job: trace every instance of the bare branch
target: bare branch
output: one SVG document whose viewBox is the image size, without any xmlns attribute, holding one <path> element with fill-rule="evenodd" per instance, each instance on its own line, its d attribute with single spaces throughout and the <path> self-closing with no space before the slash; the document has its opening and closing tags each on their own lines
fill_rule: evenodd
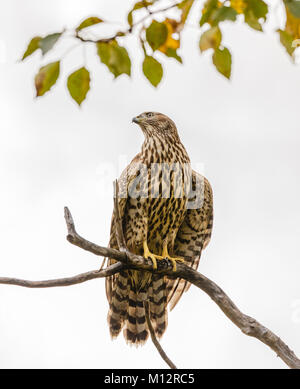
<svg viewBox="0 0 300 389">
<path fill-rule="evenodd" d="M 148 301 L 144 301 L 145 313 L 147 324 L 150 334 L 152 341 L 154 345 L 158 351 L 163 360 L 166 362 L 171 369 L 177 369 L 177 368 L 174 363 L 170 360 L 164 351 L 157 339 L 155 335 L 155 331 L 154 330 L 151 322 L 149 309 L 149 305 Z"/>
<path fill-rule="evenodd" d="M 152 261 L 137 255 L 135 255 L 127 251 L 125 252 L 99 246 L 87 241 L 76 233 L 75 228 L 69 234 L 67 238 L 70 242 L 80 247 L 97 255 L 104 256 L 108 256 L 121 262 L 131 268 L 142 270 L 146 270 L 151 272 L 180 277 L 192 283 L 210 296 L 213 301 L 217 304 L 224 313 L 235 325 L 241 329 L 244 334 L 254 337 L 267 345 L 291 368 L 295 368 L 300 369 L 300 361 L 293 352 L 280 338 L 267 328 L 262 325 L 253 318 L 242 313 L 233 302 L 219 286 L 205 276 L 182 263 L 177 263 L 177 268 L 174 273 L 171 264 L 163 260 L 158 262 L 158 269 L 153 271 Z M 71 212 L 66 208 L 67 215 Z"/>
<path fill-rule="evenodd" d="M 109 257 L 112 255 L 114 256 L 110 257 L 122 262 L 126 262 L 127 257 L 127 253 L 123 252 L 113 249 L 99 246 L 93 243 L 88 241 L 80 236 L 76 231 L 72 216 L 68 208 L 65 206 L 64 213 L 68 231 L 67 240 L 71 243 L 87 251 L 91 252 L 96 255 L 104 257 Z"/>
<path fill-rule="evenodd" d="M 102 278 L 110 276 L 124 269 L 124 265 L 119 262 L 112 265 L 101 271 L 95 270 L 79 274 L 72 277 L 62 278 L 49 280 L 39 281 L 32 281 L 14 278 L 4 277 L 0 277 L 0 284 L 4 284 L 20 286 L 30 288 L 41 288 L 58 287 L 74 285 L 98 278 Z"/>
<path fill-rule="evenodd" d="M 198 272 L 182 264 L 178 264 L 179 269 L 179 276 L 194 284 L 210 296 L 212 300 L 216 303 L 223 312 L 236 326 L 240 328 L 243 333 L 249 336 L 256 338 L 267 345 L 291 368 L 300 369 L 300 361 L 291 349 L 276 335 L 253 318 L 241 312 L 233 302 L 220 287 L 211 280 Z"/>
<path fill-rule="evenodd" d="M 158 273 L 182 278 L 190 282 L 208 294 L 230 320 L 245 334 L 249 336 L 254 337 L 270 347 L 290 368 L 300 369 L 300 361 L 289 347 L 276 335 L 253 318 L 241 312 L 233 302 L 219 286 L 209 279 L 200 273 L 181 263 L 177 263 L 177 268 L 175 272 L 172 269 L 172 264 L 165 260 L 159 261 L 157 270 L 153 269 L 151 260 L 131 253 L 127 251 L 121 251 L 106 247 L 99 246 L 81 237 L 76 231 L 72 216 L 68 208 L 65 208 L 65 218 L 68 230 L 67 240 L 71 243 L 98 256 L 107 257 L 114 259 L 119 262 L 101 271 L 94 271 L 83 273 L 73 277 L 43 281 L 30 281 L 4 277 L 0 278 L 0 284 L 6 284 L 15 285 L 32 288 L 37 288 L 61 286 L 67 286 L 87 281 L 93 279 L 106 277 L 116 273 L 125 268 L 144 270 L 154 273 Z"/>
<path fill-rule="evenodd" d="M 146 7 L 147 11 L 148 11 L 147 15 L 142 18 L 135 23 L 127 29 L 123 31 L 118 31 L 113 35 L 111 37 L 105 38 L 95 39 L 97 40 L 90 39 L 86 39 L 81 36 L 79 31 L 76 30 L 75 33 L 74 37 L 78 39 L 83 42 L 92 43 L 108 43 L 116 39 L 116 38 L 131 34 L 136 27 L 142 24 L 150 17 L 154 14 L 156 14 L 167 11 L 173 8 L 177 7 L 177 5 L 181 3 L 180 2 L 176 2 L 176 3 L 170 5 L 164 8 L 151 11 Z"/>
</svg>

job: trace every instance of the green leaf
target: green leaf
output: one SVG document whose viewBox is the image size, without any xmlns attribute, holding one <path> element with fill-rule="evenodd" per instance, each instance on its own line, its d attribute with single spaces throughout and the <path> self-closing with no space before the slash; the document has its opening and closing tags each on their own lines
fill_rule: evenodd
<svg viewBox="0 0 300 389">
<path fill-rule="evenodd" d="M 208 23 L 212 13 L 216 10 L 218 9 L 218 0 L 207 0 L 204 5 L 203 9 L 202 10 L 202 16 L 200 20 L 200 26 L 202 26 L 206 23 Z"/>
<path fill-rule="evenodd" d="M 132 9 L 128 14 L 127 18 L 128 22 L 128 23 L 131 27 L 133 23 L 133 17 L 132 15 L 134 11 L 139 9 L 144 8 L 153 4 L 153 1 L 148 1 L 144 0 L 146 1 L 140 1 L 136 3 Z"/>
<path fill-rule="evenodd" d="M 39 43 L 39 47 L 41 48 L 42 52 L 43 56 L 44 55 L 50 50 L 51 50 L 62 34 L 63 33 L 53 33 L 55 34 L 51 34 L 41 39 Z"/>
<path fill-rule="evenodd" d="M 146 55 L 143 64 L 143 72 L 146 77 L 155 88 L 160 82 L 162 78 L 163 74 L 163 70 L 162 66 L 156 59 L 151 56 Z"/>
<path fill-rule="evenodd" d="M 222 6 L 214 11 L 211 15 L 211 19 L 212 25 L 217 25 L 218 23 L 226 20 L 235 21 L 237 16 L 237 12 L 232 7 L 226 6 Z"/>
<path fill-rule="evenodd" d="M 90 87 L 90 75 L 88 70 L 84 67 L 83 67 L 69 75 L 67 82 L 67 86 L 71 96 L 77 103 L 80 106 L 83 101 L 85 100 L 87 92 L 89 91 Z"/>
<path fill-rule="evenodd" d="M 103 20 L 98 17 L 89 17 L 80 23 L 80 24 L 76 29 L 76 31 L 79 31 L 90 26 L 103 22 Z"/>
<path fill-rule="evenodd" d="M 248 6 L 248 8 L 252 9 L 252 10 L 254 14 L 257 19 L 261 18 L 266 19 L 266 18 L 268 11 L 268 5 L 262 0 L 247 0 Z"/>
<path fill-rule="evenodd" d="M 210 48 L 217 49 L 219 46 L 221 42 L 222 38 L 222 34 L 218 26 L 215 26 L 206 31 L 201 35 L 199 45 L 201 52 L 202 52 Z"/>
<path fill-rule="evenodd" d="M 97 43 L 97 52 L 101 62 L 105 64 L 112 73 L 114 74 L 115 78 L 123 74 L 131 75 L 131 62 L 127 50 L 123 47 L 118 44 L 116 40 L 113 40 L 109 42 L 101 42 Z"/>
<path fill-rule="evenodd" d="M 223 75 L 229 79 L 231 74 L 231 64 L 232 60 L 231 59 L 231 55 L 228 49 L 224 47 L 225 48 L 221 49 L 217 48 L 214 53 L 213 56 L 213 62 L 219 72 Z"/>
<path fill-rule="evenodd" d="M 257 17 L 255 15 L 252 9 L 249 9 L 245 11 L 245 22 L 252 28 L 258 31 L 262 31 L 262 26 L 259 21 Z"/>
<path fill-rule="evenodd" d="M 290 56 L 292 56 L 293 52 L 294 52 L 296 47 L 294 46 L 293 45 L 294 37 L 287 32 L 279 29 L 278 31 L 280 35 L 280 41 L 282 45 L 283 45 Z"/>
<path fill-rule="evenodd" d="M 177 54 L 177 50 L 173 48 L 169 48 L 169 46 L 164 53 L 167 57 L 173 58 L 175 59 L 182 64 L 182 58 Z"/>
<path fill-rule="evenodd" d="M 262 26 L 259 19 L 264 19 L 265 21 L 267 16 L 268 10 L 268 5 L 262 0 L 247 0 L 247 6 L 244 11 L 245 18 L 245 22 L 252 28 L 259 31 L 262 31 Z"/>
<path fill-rule="evenodd" d="M 158 22 L 154 19 L 151 24 L 146 30 L 146 38 L 153 51 L 157 50 L 160 46 L 164 44 L 167 38 L 168 34 L 168 30 L 166 25 L 167 24 Z"/>
<path fill-rule="evenodd" d="M 28 45 L 26 50 L 24 54 L 23 55 L 22 60 L 29 56 L 38 49 L 39 49 L 39 43 L 42 38 L 38 36 L 33 38 L 32 38 Z"/>
<path fill-rule="evenodd" d="M 56 82 L 59 75 L 60 69 L 60 63 L 58 60 L 57 62 L 53 62 L 41 67 L 39 71 L 35 77 L 36 96 L 41 96 L 45 94 Z"/>
<path fill-rule="evenodd" d="M 285 2 L 289 10 L 295 17 L 300 18 L 300 1 L 298 0 L 286 0 Z"/>
</svg>

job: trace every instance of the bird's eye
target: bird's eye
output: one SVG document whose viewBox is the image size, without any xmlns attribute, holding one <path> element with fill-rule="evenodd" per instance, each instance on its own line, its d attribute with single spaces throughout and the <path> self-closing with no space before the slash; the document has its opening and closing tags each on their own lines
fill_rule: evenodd
<svg viewBox="0 0 300 389">
<path fill-rule="evenodd" d="M 152 117 L 153 115 L 153 113 L 151 112 L 149 112 L 145 115 L 148 117 Z"/>
</svg>

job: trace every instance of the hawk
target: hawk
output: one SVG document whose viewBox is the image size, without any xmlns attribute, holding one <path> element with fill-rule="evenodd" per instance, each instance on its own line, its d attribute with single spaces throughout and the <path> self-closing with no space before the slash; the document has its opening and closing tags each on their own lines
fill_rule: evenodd
<svg viewBox="0 0 300 389">
<path fill-rule="evenodd" d="M 119 182 L 119 197 L 118 201 L 124 236 L 128 250 L 134 253 L 152 259 L 153 267 L 157 269 L 157 262 L 163 259 L 170 260 L 175 271 L 177 262 L 183 262 L 192 268 L 197 269 L 202 251 L 210 241 L 213 222 L 213 200 L 211 187 L 207 179 L 191 169 L 189 155 L 181 142 L 174 122 L 164 114 L 153 112 L 145 112 L 131 120 L 139 125 L 145 137 L 141 150 L 122 173 Z M 111 337 L 116 337 L 122 329 L 127 343 L 137 345 L 145 343 L 149 335 L 145 315 L 144 301 L 148 300 L 150 319 L 157 337 L 161 337 L 166 330 L 168 317 L 167 306 L 173 309 L 182 295 L 190 286 L 188 282 L 179 278 L 135 270 L 124 270 L 106 279 L 106 293 L 109 304 L 108 321 Z M 115 218 L 114 214 L 112 218 L 109 247 L 118 249 Z M 112 264 L 116 261 L 108 258 L 108 263 Z"/>
</svg>

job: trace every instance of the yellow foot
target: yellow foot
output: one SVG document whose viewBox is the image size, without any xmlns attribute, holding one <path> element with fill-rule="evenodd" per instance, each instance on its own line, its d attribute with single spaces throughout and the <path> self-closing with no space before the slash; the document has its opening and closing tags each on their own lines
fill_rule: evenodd
<svg viewBox="0 0 300 389">
<path fill-rule="evenodd" d="M 179 257 L 171 257 L 168 253 L 167 245 L 166 244 L 163 248 L 162 258 L 163 256 L 163 258 L 168 260 L 172 263 L 173 267 L 173 271 L 176 271 L 177 265 L 176 267 L 176 262 L 179 262 L 184 263 L 184 259 Z"/>
<path fill-rule="evenodd" d="M 144 241 L 143 244 L 144 254 L 144 258 L 150 258 L 152 260 L 153 264 L 153 269 L 157 269 L 157 260 L 161 260 L 164 259 L 163 257 L 155 254 L 151 253 L 149 249 L 146 241 Z"/>
</svg>

